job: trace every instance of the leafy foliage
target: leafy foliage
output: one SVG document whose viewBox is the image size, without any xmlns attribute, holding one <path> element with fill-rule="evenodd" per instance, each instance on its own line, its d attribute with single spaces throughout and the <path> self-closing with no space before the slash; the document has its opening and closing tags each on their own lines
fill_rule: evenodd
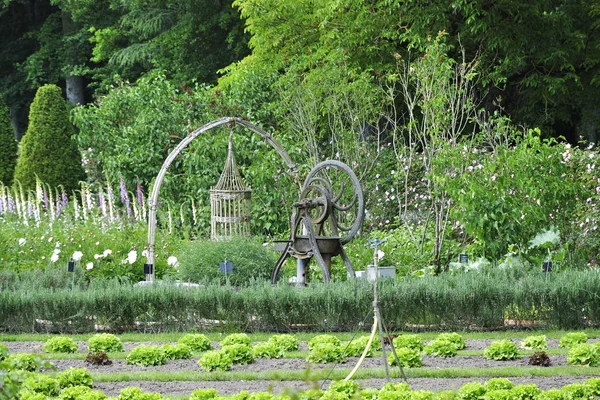
<svg viewBox="0 0 600 400">
<path fill-rule="evenodd" d="M 283 348 L 279 346 L 274 343 L 269 341 L 270 342 L 264 342 L 258 343 L 254 345 L 253 352 L 255 358 L 280 358 L 284 356 L 284 352 Z"/>
<path fill-rule="evenodd" d="M 40 374 L 35 374 L 26 379 L 23 383 L 23 389 L 31 392 L 44 394 L 44 395 L 53 397 L 58 395 L 60 391 L 60 385 L 58 380 L 49 376 Z"/>
<path fill-rule="evenodd" d="M 90 351 L 86 357 L 85 361 L 93 365 L 111 365 L 112 361 L 110 360 L 105 352 L 101 352 L 91 353 Z"/>
<path fill-rule="evenodd" d="M 63 400 L 102 400 L 108 398 L 102 392 L 97 390 L 93 390 L 87 386 L 79 385 L 81 386 L 71 386 L 62 390 L 58 398 L 58 399 Z"/>
<path fill-rule="evenodd" d="M 282 349 L 282 350 L 287 352 L 292 351 L 297 351 L 299 348 L 299 340 L 294 335 L 288 334 L 277 334 L 279 335 L 274 335 L 269 338 L 268 342 L 273 344 Z"/>
<path fill-rule="evenodd" d="M 484 356 L 489 359 L 494 360 L 512 360 L 518 358 L 518 352 L 516 344 L 515 344 L 509 340 L 505 339 L 503 340 L 495 341 L 490 344 L 484 351 Z"/>
<path fill-rule="evenodd" d="M 598 346 L 591 345 L 587 343 L 581 343 L 579 344 L 575 344 L 570 347 L 567 356 L 567 363 L 571 365 L 600 366 L 600 351 Z"/>
<path fill-rule="evenodd" d="M 53 353 L 76 353 L 78 349 L 78 345 L 71 338 L 67 337 L 55 337 L 47 340 L 42 346 L 42 350 L 46 352 Z"/>
<path fill-rule="evenodd" d="M 520 344 L 521 347 L 525 349 L 542 350 L 546 349 L 547 348 L 546 337 L 545 335 L 540 335 L 538 336 L 529 336 L 524 339 Z"/>
<path fill-rule="evenodd" d="M 583 344 L 587 342 L 588 338 L 585 332 L 570 332 L 561 337 L 559 343 L 559 347 L 563 347 L 570 348 L 576 345 Z"/>
<path fill-rule="evenodd" d="M 250 345 L 241 343 L 235 343 L 222 346 L 221 351 L 227 354 L 231 359 L 234 364 L 243 364 L 241 365 L 249 364 L 254 362 L 254 354 L 253 349 Z"/>
<path fill-rule="evenodd" d="M 215 388 L 207 388 L 205 389 L 197 389 L 191 392 L 190 396 L 190 400 L 209 400 L 218 397 L 218 394 Z"/>
<path fill-rule="evenodd" d="M 35 354 L 23 353 L 13 353 L 6 356 L 5 362 L 9 370 L 20 370 L 24 371 L 33 372 L 37 371 L 40 367 L 40 360 Z"/>
<path fill-rule="evenodd" d="M 126 358 L 127 364 L 131 364 L 143 366 L 150 366 L 163 365 L 167 361 L 167 357 L 165 349 L 159 346 L 151 345 L 140 345 L 130 351 Z"/>
<path fill-rule="evenodd" d="M 463 337 L 459 334 L 455 332 L 450 333 L 446 332 L 447 333 L 442 333 L 437 336 L 435 340 L 446 340 L 451 342 L 454 343 L 457 349 L 460 350 L 464 349 L 466 347 L 466 343 Z"/>
<path fill-rule="evenodd" d="M 222 339 L 220 343 L 222 347 L 231 345 L 236 344 L 242 344 L 247 346 L 251 346 L 251 342 L 250 338 L 247 334 L 243 333 L 235 333 L 229 335 Z"/>
<path fill-rule="evenodd" d="M 327 389 L 323 394 L 321 398 L 323 400 L 350 400 L 356 397 L 359 393 L 360 388 L 359 383 L 351 380 L 341 380 L 339 381 L 334 381 L 329 385 Z"/>
<path fill-rule="evenodd" d="M 339 363 L 343 362 L 345 358 L 340 343 L 336 344 L 332 342 L 326 341 L 320 341 L 311 345 L 309 354 L 306 361 L 317 363 Z"/>
<path fill-rule="evenodd" d="M 424 346 L 424 342 L 422 338 L 418 335 L 412 334 L 404 334 L 406 335 L 401 335 L 393 339 L 393 344 L 395 348 L 404 348 L 402 347 L 410 348 L 415 350 L 422 351 Z"/>
<path fill-rule="evenodd" d="M 462 400 L 476 400 L 481 398 L 486 393 L 486 389 L 484 385 L 479 382 L 471 382 L 461 386 L 458 391 L 458 398 Z"/>
<path fill-rule="evenodd" d="M 4 160 L 0 166 L 0 181 L 9 187 L 12 184 L 13 176 L 17 160 L 17 143 L 10 121 L 9 110 L 5 103 L 0 99 L 0 159 Z"/>
<path fill-rule="evenodd" d="M 551 365 L 551 361 L 550 358 L 546 352 L 542 351 L 538 351 L 536 352 L 530 356 L 528 363 L 530 365 L 538 366 L 547 367 Z"/>
<path fill-rule="evenodd" d="M 192 359 L 192 352 L 189 346 L 183 343 L 179 343 L 177 344 L 163 344 L 162 347 L 165 353 L 167 360 Z"/>
<path fill-rule="evenodd" d="M 486 381 L 484 385 L 487 391 L 497 390 L 504 389 L 512 389 L 515 385 L 509 379 L 505 378 L 492 378 L 487 381 Z"/>
<path fill-rule="evenodd" d="M 401 367 L 407 367 L 411 368 L 416 367 L 421 367 L 423 364 L 421 356 L 419 351 L 414 349 L 406 348 L 396 348 L 396 354 L 400 363 Z M 398 365 L 393 353 L 388 355 L 388 364 L 393 365 L 391 366 Z"/>
<path fill-rule="evenodd" d="M 7 357 L 9 353 L 8 349 L 5 345 L 1 344 L 0 345 L 0 361 L 2 361 Z"/>
<path fill-rule="evenodd" d="M 81 166 L 81 155 L 76 144 L 72 139 L 75 131 L 69 120 L 66 104 L 62 97 L 60 88 L 54 85 L 46 85 L 39 88 L 30 109 L 29 124 L 28 130 L 21 142 L 21 148 L 15 171 L 14 176 L 26 189 L 35 189 L 36 179 L 40 179 L 53 189 L 62 186 L 67 193 L 79 188 L 79 182 L 85 179 L 85 175 Z"/>
<path fill-rule="evenodd" d="M 145 392 L 141 389 L 137 387 L 128 387 L 121 390 L 117 400 L 162 400 L 163 396 L 159 393 L 153 393 Z"/>
<path fill-rule="evenodd" d="M 88 339 L 88 347 L 89 351 L 94 353 L 99 352 L 123 352 L 123 345 L 120 339 L 116 335 L 105 333 L 101 334 L 96 334 Z"/>
<path fill-rule="evenodd" d="M 341 347 L 344 351 L 344 355 L 350 357 L 360 357 L 363 353 L 367 345 L 369 340 L 369 336 L 362 336 L 355 339 L 348 343 L 341 343 Z M 377 349 L 378 343 L 380 342 L 374 339 L 368 351 L 366 357 L 372 357 Z"/>
<path fill-rule="evenodd" d="M 212 344 L 209 338 L 202 334 L 193 334 L 189 333 L 178 339 L 178 342 L 186 345 L 193 351 L 204 351 L 212 349 Z"/>
<path fill-rule="evenodd" d="M 93 380 L 91 374 L 87 369 L 83 368 L 69 368 L 65 370 L 57 373 L 56 376 L 61 388 L 65 388 L 73 386 L 84 386 L 93 387 Z"/>
<path fill-rule="evenodd" d="M 448 340 L 439 339 L 435 339 L 430 342 L 424 349 L 425 353 L 439 357 L 453 357 L 457 355 L 457 348 L 456 343 Z"/>
<path fill-rule="evenodd" d="M 198 362 L 201 367 L 208 372 L 215 371 L 225 371 L 230 370 L 233 364 L 233 360 L 229 354 L 221 350 L 211 350 L 213 351 L 208 351 L 202 355 Z"/>
<path fill-rule="evenodd" d="M 341 341 L 336 337 L 332 335 L 328 334 L 320 334 L 322 335 L 317 335 L 308 341 L 307 345 L 309 350 L 311 350 L 317 346 L 318 345 L 326 343 L 336 345 L 334 346 L 339 346 L 341 345 Z"/>
</svg>

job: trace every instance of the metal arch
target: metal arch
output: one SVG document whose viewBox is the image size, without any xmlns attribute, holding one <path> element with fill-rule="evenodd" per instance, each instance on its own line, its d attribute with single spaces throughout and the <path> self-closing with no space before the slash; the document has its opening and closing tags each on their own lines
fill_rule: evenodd
<svg viewBox="0 0 600 400">
<path fill-rule="evenodd" d="M 165 160 L 158 174 L 152 190 L 149 202 L 148 233 L 147 263 L 154 266 L 155 250 L 156 215 L 159 192 L 167 170 L 175 158 L 190 142 L 203 133 L 217 127 L 230 123 L 241 125 L 265 139 L 278 153 L 282 157 L 288 168 L 287 173 L 296 179 L 297 169 L 297 164 L 293 162 L 283 147 L 270 134 L 253 124 L 239 117 L 224 117 L 219 119 L 212 121 L 193 131 L 176 146 L 171 152 Z M 154 268 L 152 268 L 150 274 L 146 274 L 146 281 L 154 281 Z"/>
</svg>

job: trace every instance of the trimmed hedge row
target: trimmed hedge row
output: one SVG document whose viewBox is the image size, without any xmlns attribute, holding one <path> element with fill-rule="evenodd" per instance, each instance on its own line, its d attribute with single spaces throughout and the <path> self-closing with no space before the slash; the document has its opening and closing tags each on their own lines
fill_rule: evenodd
<svg viewBox="0 0 600 400">
<path fill-rule="evenodd" d="M 195 328 L 243 331 L 280 331 L 299 330 L 328 331 L 357 329 L 372 307 L 372 285 L 363 281 L 316 285 L 300 289 L 284 285 L 257 284 L 244 288 L 234 288 L 226 286 L 206 286 L 199 289 L 160 285 L 149 287 L 135 287 L 120 285 L 92 290 L 71 292 L 67 290 L 0 291 L 0 330 L 11 332 L 92 332 L 100 326 L 113 330 L 136 330 L 149 332 L 170 331 L 187 331 Z M 506 320 L 535 321 L 545 328 L 578 329 L 600 325 L 600 273 L 592 271 L 573 271 L 554 274 L 546 281 L 541 274 L 516 276 L 501 272 L 417 278 L 399 282 L 380 282 L 380 297 L 382 312 L 389 328 L 407 330 L 443 329 L 448 330 L 497 329 L 503 327 Z M 365 329 L 371 324 L 368 318 Z"/>
</svg>

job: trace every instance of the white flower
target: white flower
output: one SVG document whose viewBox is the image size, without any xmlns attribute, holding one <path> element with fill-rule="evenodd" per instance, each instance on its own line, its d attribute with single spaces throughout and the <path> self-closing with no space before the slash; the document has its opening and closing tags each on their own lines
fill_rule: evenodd
<svg viewBox="0 0 600 400">
<path fill-rule="evenodd" d="M 56 255 L 60 254 L 61 250 L 57 248 L 55 248 L 53 252 L 54 255 Z"/>
<path fill-rule="evenodd" d="M 103 255 L 101 254 L 95 254 L 94 257 L 94 259 L 98 260 L 98 259 L 103 257 Z"/>
<path fill-rule="evenodd" d="M 94 265 L 93 262 L 90 262 L 86 264 L 86 270 L 90 270 L 93 269 Z"/>
<path fill-rule="evenodd" d="M 169 256 L 167 260 L 167 264 L 170 266 L 176 267 L 178 265 L 178 261 L 176 257 L 174 256 Z"/>
<path fill-rule="evenodd" d="M 73 260 L 76 261 L 80 261 L 83 255 L 84 254 L 80 251 L 75 251 L 72 256 Z"/>
<path fill-rule="evenodd" d="M 142 251 L 142 256 L 144 257 L 148 257 L 149 251 L 148 253 L 148 249 L 147 251 L 146 249 Z"/>
<path fill-rule="evenodd" d="M 49 237 L 48 239 L 48 243 L 51 243 L 53 241 L 53 237 Z"/>
<path fill-rule="evenodd" d="M 100 246 L 100 242 L 98 241 L 94 244 L 98 246 L 99 244 Z"/>
<path fill-rule="evenodd" d="M 106 249 L 105 251 L 104 249 L 103 256 L 104 257 L 106 257 L 112 254 L 112 250 L 108 249 Z"/>
<path fill-rule="evenodd" d="M 127 262 L 130 264 L 134 264 L 137 259 L 137 252 L 134 250 L 133 250 L 129 252 L 127 258 Z"/>
<path fill-rule="evenodd" d="M 22 246 L 26 244 L 26 239 L 24 238 L 20 238 L 18 242 L 19 246 Z"/>
<path fill-rule="evenodd" d="M 377 259 L 379 260 L 384 259 L 382 258 L 386 255 L 385 254 L 382 250 L 378 249 L 377 252 Z"/>
<path fill-rule="evenodd" d="M 55 262 L 59 259 L 59 255 L 55 253 L 55 254 L 52 255 L 50 259 L 52 263 L 53 262 L 54 263 Z"/>
</svg>

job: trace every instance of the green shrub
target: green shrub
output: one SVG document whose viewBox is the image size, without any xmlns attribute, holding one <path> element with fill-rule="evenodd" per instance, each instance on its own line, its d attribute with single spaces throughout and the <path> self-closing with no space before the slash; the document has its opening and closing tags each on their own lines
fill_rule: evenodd
<svg viewBox="0 0 600 400">
<path fill-rule="evenodd" d="M 396 348 L 404 348 L 402 347 L 410 348 L 415 350 L 422 351 L 424 347 L 424 342 L 422 338 L 418 335 L 412 334 L 407 334 L 405 335 L 401 335 L 393 339 L 393 346 Z"/>
<path fill-rule="evenodd" d="M 58 380 L 46 375 L 36 374 L 26 379 L 23 383 L 23 389 L 31 392 L 43 394 L 47 396 L 57 396 L 60 391 L 60 385 Z"/>
<path fill-rule="evenodd" d="M 80 188 L 79 182 L 85 180 L 85 176 L 81 163 L 81 155 L 76 144 L 72 139 L 75 133 L 74 129 L 69 120 L 69 115 L 66 103 L 62 96 L 61 89 L 55 85 L 44 85 L 38 89 L 30 108 L 28 129 L 21 141 L 21 147 L 14 174 L 14 179 L 19 181 L 25 189 L 34 189 L 38 178 L 53 189 L 63 185 L 65 192 L 70 193 Z"/>
<path fill-rule="evenodd" d="M 364 351 L 367 345 L 369 340 L 369 336 L 361 336 L 363 337 L 355 338 L 352 342 L 348 343 L 347 342 L 340 344 L 345 356 L 352 357 L 360 357 Z M 366 356 L 368 357 L 372 357 L 376 350 L 376 342 L 374 339 Z"/>
<path fill-rule="evenodd" d="M 563 347 L 570 348 L 576 345 L 586 343 L 588 339 L 587 335 L 583 332 L 570 332 L 560 338 L 559 347 Z"/>
<path fill-rule="evenodd" d="M 425 353 L 431 355 L 438 357 L 453 357 L 457 355 L 457 350 L 456 343 L 448 340 L 443 340 L 437 339 L 431 341 L 424 349 Z"/>
<path fill-rule="evenodd" d="M 40 360 L 35 354 L 23 353 L 15 353 L 9 354 L 5 361 L 7 366 L 9 370 L 19 370 L 32 372 L 36 371 L 40 368 L 41 364 Z"/>
<path fill-rule="evenodd" d="M 541 393 L 541 389 L 540 389 L 534 384 L 520 384 L 515 386 L 512 390 L 513 394 L 517 400 L 533 400 L 537 399 L 537 396 Z"/>
<path fill-rule="evenodd" d="M 143 366 L 156 366 L 165 364 L 167 360 L 166 354 L 164 349 L 159 346 L 153 345 L 140 345 L 130 351 L 126 358 L 127 365 L 128 364 Z"/>
<path fill-rule="evenodd" d="M 179 263 L 179 273 L 182 280 L 190 282 L 199 282 L 214 281 L 224 284 L 228 282 L 235 286 L 247 286 L 250 281 L 269 281 L 273 267 L 277 259 L 277 254 L 269 247 L 263 247 L 262 241 L 239 237 L 235 237 L 229 240 L 222 241 L 204 240 L 197 240 L 185 245 L 178 251 L 177 256 Z M 230 274 L 222 274 L 214 260 L 225 260 L 232 262 L 234 272 Z"/>
<path fill-rule="evenodd" d="M 207 388 L 203 389 L 197 389 L 191 392 L 189 400 L 209 400 L 218 397 L 218 392 L 213 388 Z"/>
<path fill-rule="evenodd" d="M 78 349 L 78 345 L 71 338 L 67 337 L 56 337 L 47 340 L 43 345 L 42 350 L 49 353 L 76 353 Z"/>
<path fill-rule="evenodd" d="M 212 349 L 212 344 L 209 338 L 202 334 L 186 334 L 177 341 L 186 345 L 193 351 L 199 351 L 197 352 L 206 351 Z"/>
<path fill-rule="evenodd" d="M 209 372 L 217 370 L 220 371 L 226 371 L 230 370 L 233 364 L 233 360 L 229 354 L 221 350 L 212 350 L 214 351 L 209 351 L 203 354 L 198 363 L 203 369 Z"/>
<path fill-rule="evenodd" d="M 487 391 L 506 389 L 511 389 L 515 387 L 514 383 L 509 380 L 510 379 L 504 378 L 492 378 L 487 381 L 486 381 L 484 385 Z"/>
<path fill-rule="evenodd" d="M 252 344 L 250 338 L 247 334 L 243 333 L 237 333 L 235 334 L 231 334 L 225 337 L 220 343 L 222 347 L 235 344 L 241 344 L 249 346 L 253 345 Z"/>
<path fill-rule="evenodd" d="M 5 360 L 9 353 L 8 348 L 2 344 L 0 344 L 0 361 L 1 361 Z"/>
<path fill-rule="evenodd" d="M 343 380 L 333 381 L 326 390 L 320 400 L 348 400 L 352 399 L 357 396 L 360 390 L 359 384 L 357 382 L 350 380 L 347 381 Z"/>
<path fill-rule="evenodd" d="M 114 335 L 105 333 L 94 335 L 88 339 L 88 346 L 89 352 L 95 353 L 102 352 L 108 353 L 111 352 L 123 352 L 124 350 L 123 345 L 120 339 Z"/>
<path fill-rule="evenodd" d="M 569 349 L 567 356 L 567 363 L 570 365 L 580 365 L 596 367 L 594 366 L 600 366 L 600 352 L 598 347 L 591 345 L 587 343 L 580 344 L 574 345 Z"/>
<path fill-rule="evenodd" d="M 0 164 L 0 183 L 2 183 L 6 186 L 12 186 L 14 170 L 17 162 L 17 142 L 10 121 L 9 109 L 1 98 L 0 101 L 0 160 L 3 160 Z"/>
<path fill-rule="evenodd" d="M 253 350 L 255 358 L 282 358 L 284 355 L 284 350 L 280 347 L 273 343 L 269 342 L 261 342 L 263 343 L 258 343 L 254 346 Z"/>
<path fill-rule="evenodd" d="M 106 399 L 106 395 L 100 391 L 94 390 L 87 386 L 73 386 L 66 388 L 60 393 L 59 400 L 101 400 Z"/>
<path fill-rule="evenodd" d="M 284 352 L 297 351 L 299 348 L 299 341 L 294 335 L 288 334 L 277 334 L 279 335 L 274 335 L 269 338 L 268 343 L 272 343 L 281 348 Z"/>
<path fill-rule="evenodd" d="M 436 340 L 447 340 L 451 342 L 455 343 L 457 350 L 461 350 L 465 348 L 466 347 L 466 343 L 463 337 L 459 334 L 455 332 L 451 333 L 443 333 L 439 334 L 436 338 Z"/>
<path fill-rule="evenodd" d="M 253 348 L 246 344 L 237 343 L 221 347 L 221 351 L 222 351 L 229 355 L 233 362 L 233 364 L 243 364 L 241 365 L 249 364 L 254 362 Z"/>
<path fill-rule="evenodd" d="M 59 383 L 61 388 L 66 388 L 72 386 L 84 386 L 93 387 L 93 380 L 90 372 L 84 368 L 69 368 L 56 374 L 56 378 Z"/>
<path fill-rule="evenodd" d="M 121 390 L 117 400 L 162 400 L 163 396 L 159 393 L 151 393 L 145 392 L 141 389 L 137 387 L 128 387 Z"/>
<path fill-rule="evenodd" d="M 308 362 L 321 363 L 340 363 L 344 361 L 344 356 L 342 352 L 343 351 L 340 345 L 325 341 L 320 343 L 313 343 L 312 347 L 307 358 Z"/>
<path fill-rule="evenodd" d="M 518 358 L 518 350 L 516 345 L 512 342 L 506 339 L 498 341 L 492 342 L 484 351 L 484 356 L 489 359 L 494 360 L 512 360 Z"/>
<path fill-rule="evenodd" d="M 313 338 L 309 340 L 307 345 L 309 350 L 311 350 L 317 345 L 327 343 L 339 346 L 341 345 L 341 341 L 336 337 L 332 335 L 328 334 L 324 334 L 320 335 L 317 335 L 313 337 Z"/>
<path fill-rule="evenodd" d="M 192 352 L 188 345 L 181 343 L 177 344 L 163 344 L 162 347 L 165 353 L 167 360 L 190 359 L 192 358 Z"/>
<path fill-rule="evenodd" d="M 417 367 L 421 367 L 423 364 L 421 356 L 419 351 L 413 349 L 407 348 L 400 348 L 396 350 L 396 354 L 400 363 L 402 367 L 411 367 L 409 368 Z M 393 366 L 397 365 L 396 359 L 393 353 L 388 355 L 388 364 Z"/>
<path fill-rule="evenodd" d="M 547 339 L 545 335 L 541 335 L 537 336 L 529 336 L 524 339 L 520 344 L 521 348 L 532 350 L 543 350 L 547 349 Z"/>
<path fill-rule="evenodd" d="M 458 399 L 465 400 L 478 400 L 482 398 L 486 392 L 485 386 L 479 382 L 475 381 L 476 382 L 470 382 L 461 386 L 458 391 Z"/>
</svg>

